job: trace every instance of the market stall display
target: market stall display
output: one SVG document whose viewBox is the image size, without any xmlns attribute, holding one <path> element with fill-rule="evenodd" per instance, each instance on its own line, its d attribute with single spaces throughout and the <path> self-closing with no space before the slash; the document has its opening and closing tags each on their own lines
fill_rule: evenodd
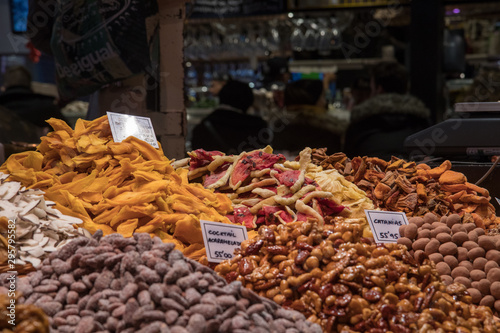
<svg viewBox="0 0 500 333">
<path fill-rule="evenodd" d="M 6 309 L 10 304 L 11 298 L 17 301 L 18 297 L 12 298 L 8 297 L 6 292 L 0 292 L 0 331 L 3 333 L 48 333 L 50 332 L 48 319 L 45 313 L 39 308 L 31 304 L 17 304 L 15 311 L 15 327 L 8 322 L 12 320 L 8 315 L 10 311 Z"/>
<path fill-rule="evenodd" d="M 106 234 L 119 233 L 129 237 L 135 232 L 146 232 L 160 237 L 165 241 L 174 242 L 179 250 L 183 250 L 184 254 L 195 258 L 205 253 L 199 220 L 203 219 L 218 222 L 231 223 L 224 215 L 232 211 L 231 201 L 224 195 L 205 189 L 199 184 L 188 183 L 186 169 L 175 172 L 167 158 L 163 155 L 162 151 L 134 137 L 130 137 L 122 142 L 114 142 L 112 136 L 107 115 L 92 121 L 78 120 L 74 130 L 65 123 L 56 119 L 47 120 L 54 130 L 44 137 L 36 150 L 13 155 L 0 167 L 0 171 L 10 175 L 7 181 L 17 181 L 28 188 L 44 190 L 46 198 L 56 203 L 55 207 L 64 214 L 74 216 L 83 220 L 83 227 L 92 233 L 100 229 Z"/>
<path fill-rule="evenodd" d="M 436 269 L 445 284 L 456 282 L 464 285 L 472 298 L 472 303 L 491 307 L 496 313 L 500 313 L 500 235 L 488 235 L 483 228 L 479 228 L 473 223 L 463 223 L 458 213 L 439 219 L 431 212 L 422 217 L 412 217 L 409 221 L 409 225 L 400 227 L 401 238 L 397 242 L 406 246 L 415 259 L 425 253 L 436 265 Z"/>
<path fill-rule="evenodd" d="M 217 151 L 208 152 L 200 149 L 189 153 L 190 157 L 176 166 L 180 168 L 189 168 L 188 178 L 194 181 L 200 181 L 205 187 L 227 195 L 233 203 L 234 212 L 227 216 L 236 223 L 244 225 L 251 229 L 255 229 L 262 225 L 288 223 L 298 221 L 305 221 L 310 218 L 316 219 L 322 224 L 327 216 L 345 215 L 359 218 L 363 208 L 374 208 L 369 199 L 353 184 L 346 181 L 342 176 L 329 173 L 323 173 L 321 169 L 311 163 L 311 148 L 306 148 L 299 154 L 298 161 L 286 161 L 282 154 L 273 154 L 271 146 L 267 148 L 250 152 L 244 152 L 239 155 L 226 155 Z M 321 184 L 330 189 L 325 191 Z M 344 199 L 348 206 L 344 206 Z"/>
<path fill-rule="evenodd" d="M 27 190 L 18 182 L 5 182 L 9 175 L 0 173 L 0 273 L 8 271 L 10 267 L 9 263 L 14 263 L 17 272 L 23 274 L 40 266 L 43 259 L 58 248 L 62 247 L 73 238 L 81 236 L 91 237 L 89 232 L 77 226 L 83 223 L 81 219 L 65 215 L 52 207 L 55 203 L 46 201 L 43 196 L 43 192 L 39 190 Z"/>
<path fill-rule="evenodd" d="M 243 287 L 240 282 L 227 283 L 209 268 L 187 258 L 170 243 L 163 243 L 159 237 L 152 238 L 146 233 L 139 233 L 128 239 L 117 233 L 102 238 L 102 231 L 90 238 L 78 238 L 52 254 L 44 261 L 41 269 L 18 280 L 18 289 L 23 295 L 21 302 L 28 305 L 33 304 L 41 307 L 49 317 L 52 332 L 138 332 L 142 333 L 163 332 L 181 333 L 216 332 L 285 332 L 287 328 L 294 327 L 296 332 L 322 332 L 318 325 L 308 322 L 302 314 L 292 310 L 287 310 Z"/>
<path fill-rule="evenodd" d="M 433 168 L 424 163 L 418 164 L 393 157 L 391 161 L 385 161 L 376 157 L 356 157 L 351 160 L 344 153 L 337 153 L 328 157 L 323 149 L 315 149 L 312 155 L 314 163 L 321 166 L 325 169 L 337 169 L 347 180 L 351 181 L 364 191 L 377 207 L 383 210 L 405 212 L 407 216 L 423 216 L 430 211 L 439 217 L 457 213 L 463 217 L 465 223 L 474 222 L 478 227 L 493 228 L 498 223 L 494 207 L 490 202 L 491 198 L 487 190 L 468 182 L 466 177 L 461 173 L 450 170 L 452 166 L 450 161 L 444 161 L 440 166 Z"/>
<path fill-rule="evenodd" d="M 489 307 L 472 305 L 465 286 L 458 284 L 444 285 L 432 263 L 423 257 L 417 262 L 404 247 L 396 244 L 376 245 L 370 239 L 361 237 L 363 226 L 343 222 L 343 217 L 334 217 L 334 221 L 320 225 L 315 222 L 295 222 L 280 225 L 262 226 L 259 230 L 259 236 L 245 242 L 232 260 L 223 262 L 214 269 L 229 281 L 240 281 L 261 295 L 272 299 L 284 307 L 302 312 L 310 321 L 320 324 L 324 332 L 353 332 L 384 331 L 403 332 L 418 331 L 497 332 L 500 328 L 500 323 L 496 323 Z"/>
</svg>

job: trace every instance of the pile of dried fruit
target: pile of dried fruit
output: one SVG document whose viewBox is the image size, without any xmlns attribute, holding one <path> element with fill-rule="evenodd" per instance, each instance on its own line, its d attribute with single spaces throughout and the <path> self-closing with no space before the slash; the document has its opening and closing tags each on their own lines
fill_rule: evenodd
<svg viewBox="0 0 500 333">
<path fill-rule="evenodd" d="M 500 312 L 500 235 L 493 236 L 485 235 L 485 230 L 477 227 L 474 223 L 462 223 L 460 218 L 456 213 L 439 220 L 433 213 L 428 213 L 423 217 L 413 217 L 409 219 L 409 225 L 400 226 L 400 233 L 402 237 L 397 242 L 406 246 L 412 255 L 417 258 L 424 253 L 436 264 L 436 268 L 445 284 L 456 282 L 464 285 L 471 296 L 473 303 L 491 307 L 498 313 Z"/>
<path fill-rule="evenodd" d="M 395 244 L 377 246 L 369 239 L 361 237 L 363 227 L 343 221 L 343 217 L 335 217 L 333 222 L 321 226 L 312 222 L 299 222 L 276 226 L 262 226 L 259 230 L 259 236 L 244 242 L 241 249 L 233 259 L 220 264 L 214 269 L 228 281 L 240 281 L 261 295 L 272 299 L 284 307 L 300 311 L 311 321 L 320 324 L 325 332 L 404 332 L 417 331 L 498 332 L 500 325 L 495 322 L 490 308 L 470 304 L 471 299 L 463 285 L 457 284 L 446 286 L 441 282 L 432 262 L 426 259 L 419 265 L 403 246 Z"/>
<path fill-rule="evenodd" d="M 188 184 L 186 169 L 175 172 L 162 151 L 134 137 L 130 137 L 120 143 L 115 143 L 112 138 L 108 120 L 105 116 L 92 121 L 78 120 L 74 130 L 61 120 L 51 119 L 47 122 L 55 129 L 43 138 L 36 152 L 27 152 L 13 155 L 1 166 L 0 171 L 10 174 L 9 181 L 19 181 L 26 187 L 44 190 L 46 197 L 57 203 L 56 208 L 65 214 L 81 218 L 84 222 L 83 227 L 93 233 L 97 230 L 103 230 L 105 235 L 117 232 L 129 237 L 135 232 L 146 232 L 160 237 L 165 241 L 173 242 L 187 255 L 194 257 L 204 254 L 204 249 L 199 219 L 230 223 L 225 215 L 232 210 L 231 201 L 224 195 L 214 193 L 198 184 Z"/>
<path fill-rule="evenodd" d="M 42 269 L 18 280 L 18 289 L 25 297 L 20 302 L 37 305 L 47 313 L 53 332 L 136 332 L 140 333 L 163 332 L 181 333 L 240 332 L 321 332 L 320 327 L 307 321 L 300 313 L 280 308 L 277 304 L 260 297 L 237 282 L 228 284 L 210 269 L 194 261 L 185 258 L 180 251 L 174 250 L 173 243 L 164 243 L 157 237 L 151 238 L 149 234 L 142 233 L 127 239 L 116 233 L 102 238 L 96 234 L 93 239 L 78 238 L 48 257 L 43 263 Z M 290 326 L 296 329 L 289 331 Z"/>
<path fill-rule="evenodd" d="M 7 175 L 0 173 L 0 273 L 9 270 L 9 263 L 15 263 L 17 273 L 24 274 L 34 267 L 38 267 L 47 255 L 66 244 L 70 239 L 80 236 L 92 236 L 87 231 L 81 228 L 77 229 L 73 226 L 83 223 L 80 219 L 65 215 L 50 207 L 55 204 L 44 200 L 43 191 L 26 189 L 18 182 L 6 182 Z M 16 250 L 14 255 L 12 249 Z M 28 262 L 32 265 L 27 266 Z M 11 254 L 9 257 L 9 249 Z"/>
<path fill-rule="evenodd" d="M 323 149 L 315 149 L 312 154 L 312 162 L 326 169 L 336 169 L 349 181 L 351 181 L 364 191 L 377 207 L 383 210 L 404 212 L 409 216 L 423 216 L 430 211 L 439 217 L 457 213 L 468 222 L 475 222 L 477 226 L 489 228 L 494 227 L 497 222 L 494 206 L 490 202 L 491 198 L 487 190 L 468 182 L 465 175 L 450 170 L 452 166 L 449 161 L 445 161 L 438 167 L 432 168 L 425 164 L 418 164 L 395 158 L 388 162 L 375 157 L 356 157 L 351 160 L 343 153 L 337 153 L 328 157 Z"/>
<path fill-rule="evenodd" d="M 325 216 L 338 215 L 344 210 L 344 206 L 335 201 L 331 192 L 323 191 L 314 180 L 306 176 L 307 173 L 313 173 L 322 170 L 310 163 L 311 159 L 311 148 L 306 148 L 300 154 L 299 161 L 286 161 L 282 154 L 272 154 L 272 149 L 268 147 L 264 149 L 228 156 L 216 151 L 207 152 L 201 149 L 189 153 L 190 158 L 185 164 L 189 163 L 189 179 L 201 179 L 205 187 L 227 195 L 232 200 L 234 207 L 234 212 L 228 216 L 235 223 L 244 225 L 252 229 L 264 224 L 275 224 L 305 221 L 309 218 L 315 218 L 322 224 Z"/>
<path fill-rule="evenodd" d="M 5 333 L 49 333 L 49 323 L 46 315 L 41 309 L 33 305 L 19 304 L 17 296 L 14 298 L 9 298 L 7 292 L 0 291 L 0 332 Z M 12 314 L 8 308 L 11 304 L 11 299 L 16 300 L 15 307 L 12 313 L 14 314 L 15 318 L 15 326 L 10 324 L 12 317 L 8 316 Z"/>
</svg>

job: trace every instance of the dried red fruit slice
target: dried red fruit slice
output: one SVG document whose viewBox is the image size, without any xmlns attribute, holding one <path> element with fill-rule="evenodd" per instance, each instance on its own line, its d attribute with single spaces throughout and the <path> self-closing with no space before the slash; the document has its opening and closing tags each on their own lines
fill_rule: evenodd
<svg viewBox="0 0 500 333">
<path fill-rule="evenodd" d="M 250 229 L 253 229 L 257 227 L 256 220 L 257 220 L 257 216 L 253 215 L 250 211 L 248 207 L 244 206 L 239 206 L 234 208 L 234 221 L 235 223 L 243 225 Z"/>
<path fill-rule="evenodd" d="M 226 173 L 228 168 L 230 167 L 231 163 L 226 163 L 221 166 L 215 170 L 215 172 L 211 174 L 206 176 L 204 180 L 203 186 L 206 187 L 210 186 L 210 185 L 215 183 L 221 179 Z"/>
<path fill-rule="evenodd" d="M 238 188 L 250 175 L 251 171 L 257 170 L 261 170 L 271 168 L 274 164 L 279 163 L 285 160 L 285 157 L 281 154 L 274 154 L 266 153 L 262 151 L 256 151 L 249 153 L 244 153 L 236 164 L 230 179 L 229 185 L 234 189 Z"/>
<path fill-rule="evenodd" d="M 289 170 L 278 174 L 275 176 L 278 181 L 283 185 L 290 187 L 297 181 L 301 172 L 300 170 Z"/>
<path fill-rule="evenodd" d="M 202 149 L 198 149 L 187 154 L 190 156 L 189 169 L 190 171 L 199 168 L 203 167 L 209 164 L 214 160 L 213 156 L 220 156 L 224 155 L 224 153 L 217 151 L 206 151 Z"/>
</svg>

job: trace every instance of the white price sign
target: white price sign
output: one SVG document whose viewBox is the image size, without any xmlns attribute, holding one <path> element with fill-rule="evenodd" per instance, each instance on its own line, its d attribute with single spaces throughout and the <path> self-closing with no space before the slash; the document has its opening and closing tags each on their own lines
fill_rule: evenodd
<svg viewBox="0 0 500 333">
<path fill-rule="evenodd" d="M 365 210 L 366 215 L 369 223 L 376 243 L 396 243 L 399 237 L 399 227 L 402 225 L 408 225 L 408 221 L 405 213 L 399 212 L 380 211 L 374 210 Z"/>
<path fill-rule="evenodd" d="M 107 112 L 107 114 L 111 129 L 114 141 L 116 142 L 120 142 L 130 136 L 133 136 L 148 143 L 155 148 L 159 148 L 155 133 L 150 118 L 116 113 L 111 112 Z"/>
<path fill-rule="evenodd" d="M 200 220 L 201 227 L 205 246 L 208 260 L 210 262 L 222 262 L 223 260 L 232 259 L 235 248 L 239 248 L 243 241 L 248 239 L 247 231 L 245 226 L 234 225 Z"/>
</svg>

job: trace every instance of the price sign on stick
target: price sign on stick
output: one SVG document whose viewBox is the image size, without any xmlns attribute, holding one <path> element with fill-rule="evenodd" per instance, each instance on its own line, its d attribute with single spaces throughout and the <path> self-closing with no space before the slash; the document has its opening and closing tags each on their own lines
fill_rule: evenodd
<svg viewBox="0 0 500 333">
<path fill-rule="evenodd" d="M 146 142 L 155 148 L 159 148 L 155 133 L 150 118 L 116 113 L 111 112 L 107 112 L 108 117 L 114 141 L 119 143 L 131 135 Z"/>
<path fill-rule="evenodd" d="M 243 241 L 248 239 L 247 231 L 245 226 L 234 225 L 200 220 L 203 237 L 206 250 L 208 261 L 213 262 L 220 262 L 227 259 L 232 259 L 235 248 L 239 248 Z"/>
<path fill-rule="evenodd" d="M 394 212 L 371 210 L 365 210 L 365 213 L 371 228 L 376 243 L 396 243 L 399 237 L 399 227 L 402 225 L 408 225 L 408 221 L 406 215 L 401 212 Z"/>
</svg>

